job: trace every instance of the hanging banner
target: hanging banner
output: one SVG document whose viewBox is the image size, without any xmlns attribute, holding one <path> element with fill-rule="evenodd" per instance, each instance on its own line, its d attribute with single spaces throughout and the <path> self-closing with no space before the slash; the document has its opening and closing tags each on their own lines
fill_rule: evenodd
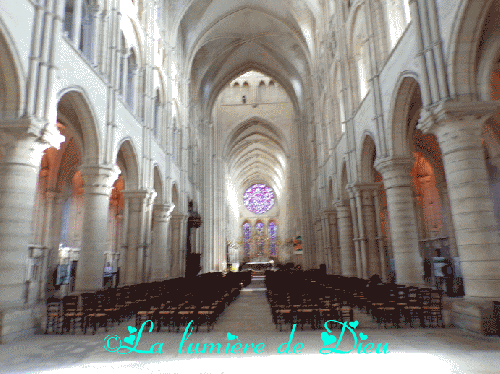
<svg viewBox="0 0 500 374">
<path fill-rule="evenodd" d="M 302 241 L 302 240 L 301 236 L 297 236 L 293 241 L 294 254 L 300 255 L 303 254 Z"/>
</svg>

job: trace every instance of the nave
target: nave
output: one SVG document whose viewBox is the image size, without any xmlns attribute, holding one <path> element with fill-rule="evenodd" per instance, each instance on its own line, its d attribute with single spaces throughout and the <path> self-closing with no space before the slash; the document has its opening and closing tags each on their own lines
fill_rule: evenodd
<svg viewBox="0 0 500 374">
<path fill-rule="evenodd" d="M 164 343 L 161 355 L 132 353 L 124 355 L 108 352 L 102 347 L 107 335 L 128 336 L 127 328 L 134 325 L 133 319 L 111 328 L 106 332 L 102 328 L 94 335 L 83 335 L 81 331 L 73 335 L 47 335 L 37 334 L 31 338 L 18 339 L 14 344 L 3 346 L 0 352 L 1 373 L 108 373 L 112 372 L 129 373 L 253 373 L 257 370 L 264 373 L 275 372 L 300 373 L 329 368 L 339 371 L 357 373 L 468 373 L 475 374 L 496 373 L 500 360 L 498 353 L 499 345 L 497 338 L 476 336 L 448 326 L 444 335 L 441 328 L 403 328 L 398 329 L 378 327 L 367 314 L 357 309 L 354 310 L 354 319 L 360 321 L 356 331 L 365 333 L 374 344 L 387 343 L 389 350 L 387 354 L 360 354 L 356 353 L 323 355 L 318 352 L 324 347 L 320 335 L 325 329 L 313 330 L 307 324 L 303 330 L 296 326 L 291 346 L 302 342 L 303 348 L 299 354 L 277 354 L 278 347 L 290 339 L 290 329 L 278 331 L 272 322 L 271 309 L 267 300 L 264 278 L 255 278 L 225 310 L 211 332 L 202 329 L 188 336 L 179 355 L 179 350 L 184 332 L 146 332 L 142 335 L 138 349 L 146 350 L 156 343 Z M 223 352 L 228 342 L 228 333 L 235 335 L 243 345 L 252 343 L 265 345 L 262 353 L 258 355 L 252 351 L 236 354 Z M 220 343 L 222 347 L 221 353 L 187 354 L 187 346 L 192 343 L 197 344 Z M 333 332 L 338 338 L 340 329 Z"/>
</svg>

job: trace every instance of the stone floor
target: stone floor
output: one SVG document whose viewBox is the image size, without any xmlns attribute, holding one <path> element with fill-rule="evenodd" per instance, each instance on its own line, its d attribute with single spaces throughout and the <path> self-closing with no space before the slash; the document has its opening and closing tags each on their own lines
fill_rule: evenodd
<svg viewBox="0 0 500 374">
<path fill-rule="evenodd" d="M 481 374 L 486 373 L 500 373 L 500 340 L 495 337 L 478 336 L 452 328 L 440 329 L 388 329 L 380 328 L 361 312 L 356 312 L 355 317 L 360 323 L 355 329 L 359 337 L 361 332 L 366 336 L 363 346 L 371 342 L 376 346 L 382 347 L 387 343 L 388 353 L 358 354 L 356 348 L 349 354 L 334 353 L 321 355 L 320 350 L 325 347 L 321 334 L 326 330 L 296 329 L 288 353 L 277 354 L 278 347 L 285 342 L 284 351 L 291 335 L 290 331 L 279 332 L 273 326 L 262 280 L 254 280 L 247 289 L 242 290 L 240 297 L 223 313 L 212 332 L 201 331 L 186 335 L 181 354 L 179 351 L 184 333 L 151 332 L 144 331 L 136 348 L 146 353 L 130 352 L 122 348 L 119 352 L 110 352 L 105 349 L 106 337 L 111 348 L 119 346 L 113 336 L 122 337 L 121 346 L 127 346 L 123 340 L 129 336 L 126 323 L 111 329 L 108 333 L 102 332 L 95 335 L 38 335 L 0 346 L 0 373 L 147 373 L 336 373 L 434 373 L 438 374 L 459 373 Z M 200 343 L 199 350 L 207 343 L 221 344 L 220 352 L 199 354 L 195 352 L 196 343 Z M 348 351 L 354 346 L 352 336 L 347 330 L 337 350 Z M 233 347 L 237 342 L 242 342 L 242 349 L 248 344 L 248 353 L 231 353 L 231 347 L 226 354 L 228 342 Z M 333 330 L 332 335 L 339 339 L 341 330 Z M 262 349 L 260 355 L 253 352 L 255 346 Z M 161 354 L 157 354 L 160 343 L 163 343 Z M 327 347 L 335 347 L 331 336 L 331 344 Z M 296 354 L 292 352 L 296 345 Z M 192 342 L 191 351 L 187 352 Z M 237 352 L 238 345 L 233 348 Z"/>
</svg>

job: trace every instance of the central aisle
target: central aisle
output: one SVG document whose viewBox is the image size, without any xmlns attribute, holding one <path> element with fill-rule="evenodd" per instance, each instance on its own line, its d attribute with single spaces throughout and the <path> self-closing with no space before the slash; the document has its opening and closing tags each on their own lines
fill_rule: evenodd
<svg viewBox="0 0 500 374">
<path fill-rule="evenodd" d="M 264 277 L 253 277 L 251 283 L 246 287 L 242 289 L 240 295 L 224 312 L 220 317 L 213 330 L 215 332 L 240 332 L 244 331 L 249 332 L 275 332 L 276 330 L 272 320 L 271 309 L 266 296 L 266 288 L 264 282 Z"/>
</svg>

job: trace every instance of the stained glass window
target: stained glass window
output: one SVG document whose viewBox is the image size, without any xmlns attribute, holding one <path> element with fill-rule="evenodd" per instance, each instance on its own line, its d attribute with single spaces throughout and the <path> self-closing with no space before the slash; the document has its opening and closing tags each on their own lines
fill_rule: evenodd
<svg viewBox="0 0 500 374">
<path fill-rule="evenodd" d="M 254 213 L 258 214 L 262 214 L 270 210 L 274 205 L 275 200 L 274 193 L 272 188 L 264 184 L 255 184 L 248 188 L 245 192 L 243 196 L 244 204 L 248 210 Z"/>
<path fill-rule="evenodd" d="M 256 228 L 257 234 L 259 238 L 257 244 L 258 248 L 257 249 L 257 254 L 259 255 L 263 255 L 264 249 L 264 239 L 263 235 L 264 229 L 264 224 L 261 222 L 257 222 L 256 224 Z"/>
<path fill-rule="evenodd" d="M 275 256 L 277 255 L 276 248 L 276 240 L 277 230 L 277 226 L 274 222 L 270 222 L 268 227 L 269 241 L 269 246 L 270 254 L 271 256 Z"/>
<path fill-rule="evenodd" d="M 251 227 L 250 223 L 247 222 L 243 224 L 243 228 L 244 248 L 244 255 L 248 257 L 250 254 L 250 241 L 251 231 Z"/>
</svg>

